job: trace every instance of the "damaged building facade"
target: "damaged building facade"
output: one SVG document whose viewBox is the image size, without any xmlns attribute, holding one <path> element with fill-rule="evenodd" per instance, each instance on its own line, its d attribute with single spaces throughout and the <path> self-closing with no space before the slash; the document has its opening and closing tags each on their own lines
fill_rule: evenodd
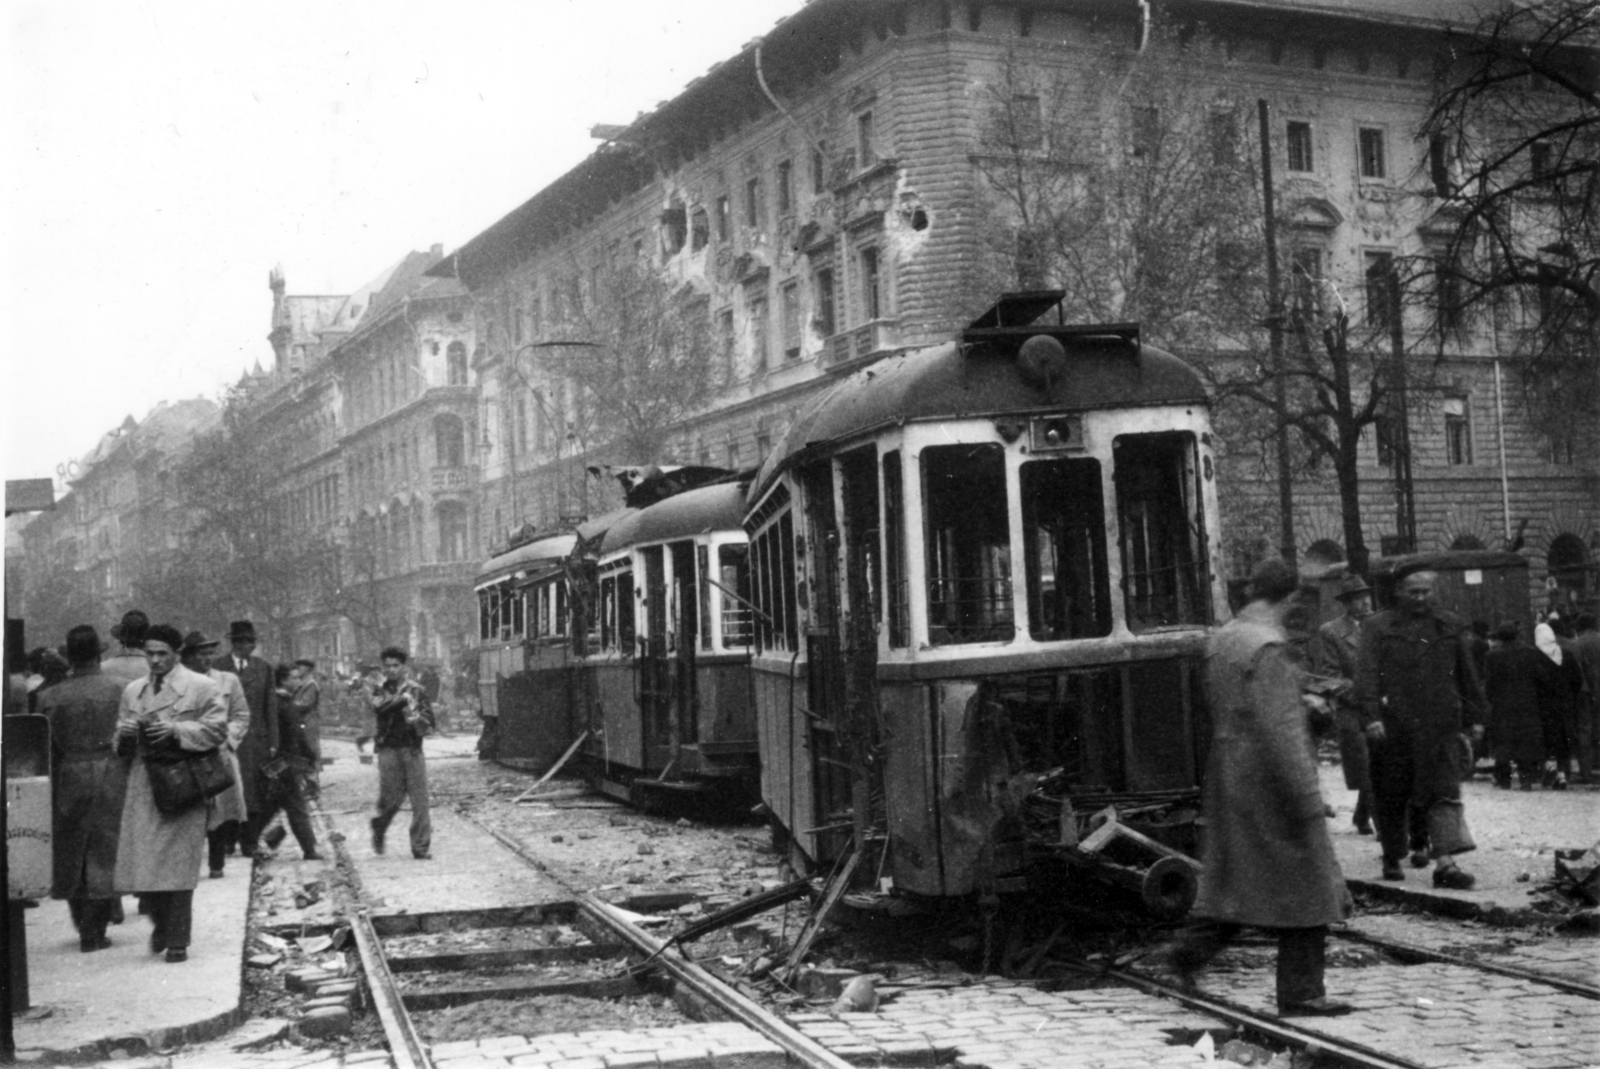
<svg viewBox="0 0 1600 1069">
<path fill-rule="evenodd" d="M 1116 52 L 1128 68 L 1153 35 L 1206 36 L 1225 52 L 1226 68 L 1196 55 L 1192 74 L 1211 96 L 1231 101 L 1236 122 L 1269 101 L 1283 266 L 1376 335 L 1387 313 L 1373 272 L 1435 239 L 1441 205 L 1430 197 L 1430 146 L 1416 136 L 1430 93 L 1441 17 L 1471 18 L 1462 5 L 1441 0 L 1415 12 L 1375 3 L 1197 2 L 1168 5 L 1146 22 L 1139 6 L 1079 2 L 929 3 L 812 3 L 618 133 L 579 166 L 462 246 L 432 271 L 466 286 L 479 316 L 472 368 L 480 388 L 485 447 L 477 504 L 487 552 L 527 522 L 546 529 L 613 502 L 580 472 L 603 463 L 678 462 L 749 468 L 759 463 L 809 394 L 884 354 L 944 339 L 990 303 L 998 289 L 1054 282 L 1030 273 L 1018 243 L 1025 229 L 995 194 L 993 171 L 980 157 L 996 102 L 1021 82 L 1065 84 L 1087 122 L 1080 160 L 1109 149 L 1137 156 L 1145 113 L 1099 60 Z M 1494 389 L 1503 337 L 1494 324 L 1460 331 L 1435 355 L 1409 412 L 1417 549 L 1502 545 L 1518 530 L 1536 582 L 1556 585 L 1552 601 L 1592 599 L 1600 540 L 1593 444 L 1553 439 L 1534 427 L 1510 386 Z M 717 356 L 705 371 L 704 402 L 670 426 L 659 456 L 616 453 L 566 374 L 577 343 L 604 360 L 593 325 L 608 316 L 605 279 L 621 269 L 649 270 L 699 307 Z M 1240 442 L 1226 453 L 1230 571 L 1267 552 L 1277 520 L 1269 445 Z M 1292 521 L 1303 564 L 1326 563 L 1343 555 L 1338 489 L 1314 471 L 1297 480 Z M 1393 460 L 1369 432 L 1360 459 L 1365 537 L 1374 550 L 1396 546 Z M 1150 337 L 1196 362 L 1262 357 L 1264 339 Z M 1259 143 L 1247 123 L 1233 131 L 1242 152 Z"/>
</svg>

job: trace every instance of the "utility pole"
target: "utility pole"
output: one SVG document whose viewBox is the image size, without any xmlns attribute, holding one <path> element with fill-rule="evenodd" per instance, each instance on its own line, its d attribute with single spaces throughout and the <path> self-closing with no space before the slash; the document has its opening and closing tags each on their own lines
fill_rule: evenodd
<svg viewBox="0 0 1600 1069">
<path fill-rule="evenodd" d="M 1269 105 L 1265 98 L 1258 98 L 1258 107 L 1262 162 L 1262 174 L 1269 310 L 1266 321 L 1269 331 L 1271 359 L 1275 377 L 1275 403 L 1277 410 L 1276 442 L 1280 520 L 1280 555 L 1285 562 L 1294 565 L 1297 559 L 1294 533 L 1292 488 L 1289 447 L 1288 403 L 1283 334 L 1284 314 L 1277 252 Z"/>
<path fill-rule="evenodd" d="M 1409 430 L 1408 373 L 1404 358 L 1405 354 L 1401 291 L 1398 269 L 1392 263 L 1387 280 L 1390 308 L 1390 325 L 1395 423 L 1393 430 L 1396 515 L 1396 536 L 1399 553 L 1415 552 L 1417 544 L 1414 491 Z"/>
</svg>

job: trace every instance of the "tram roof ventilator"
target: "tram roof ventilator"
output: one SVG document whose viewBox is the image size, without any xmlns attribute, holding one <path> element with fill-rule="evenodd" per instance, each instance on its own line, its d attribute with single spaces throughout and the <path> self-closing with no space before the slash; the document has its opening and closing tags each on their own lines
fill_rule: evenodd
<svg viewBox="0 0 1600 1069">
<path fill-rule="evenodd" d="M 1047 384 L 1065 374 L 1068 348 L 1118 350 L 1136 359 L 1142 350 L 1138 323 L 1066 324 L 1063 304 L 1065 290 L 1053 289 L 1003 293 L 993 305 L 971 322 L 961 335 L 961 341 L 967 345 L 1002 350 L 1010 349 L 1015 342 L 1015 360 L 1023 377 L 1040 384 Z M 1054 306 L 1057 322 L 1041 324 L 1037 321 Z"/>
</svg>

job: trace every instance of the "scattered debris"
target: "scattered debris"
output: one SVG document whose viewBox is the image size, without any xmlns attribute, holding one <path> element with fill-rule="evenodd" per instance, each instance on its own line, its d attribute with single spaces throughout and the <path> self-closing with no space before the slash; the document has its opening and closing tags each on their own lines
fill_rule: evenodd
<svg viewBox="0 0 1600 1069">
<path fill-rule="evenodd" d="M 861 1012 L 876 1013 L 879 1006 L 879 997 L 876 987 L 874 977 L 867 975 L 857 975 L 847 983 L 839 996 L 830 1008 L 830 1012 L 836 1015 L 848 1012 Z"/>
</svg>

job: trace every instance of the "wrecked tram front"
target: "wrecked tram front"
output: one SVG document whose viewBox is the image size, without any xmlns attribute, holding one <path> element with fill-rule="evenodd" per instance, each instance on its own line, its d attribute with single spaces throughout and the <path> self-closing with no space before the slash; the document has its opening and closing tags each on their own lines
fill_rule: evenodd
<svg viewBox="0 0 1600 1069">
<path fill-rule="evenodd" d="M 1157 796 L 1195 788 L 1210 731 L 1200 673 L 1208 626 L 1226 610 L 1222 584 L 1213 566 L 1219 540 L 1208 400 L 1198 375 L 1174 355 L 1140 345 L 1136 327 L 1040 324 L 1059 317 L 1059 291 L 1008 294 L 951 343 L 889 357 L 843 380 L 801 412 L 752 485 L 747 508 L 756 645 L 752 664 L 765 803 L 791 848 L 816 864 L 859 850 L 858 871 L 883 888 L 936 897 L 1023 889 L 1032 844 L 1057 840 L 1041 822 L 1041 787 L 1076 798 Z"/>
</svg>

